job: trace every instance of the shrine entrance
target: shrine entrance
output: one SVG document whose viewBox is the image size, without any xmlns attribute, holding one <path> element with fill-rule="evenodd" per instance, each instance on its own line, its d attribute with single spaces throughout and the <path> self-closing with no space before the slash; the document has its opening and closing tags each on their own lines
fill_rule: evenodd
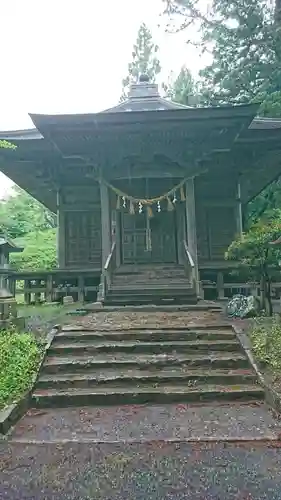
<svg viewBox="0 0 281 500">
<path fill-rule="evenodd" d="M 132 215 L 125 212 L 120 213 L 121 219 L 121 260 L 123 264 L 142 263 L 177 263 L 177 222 L 176 211 L 171 212 L 163 211 L 150 218 L 144 213 Z"/>
</svg>

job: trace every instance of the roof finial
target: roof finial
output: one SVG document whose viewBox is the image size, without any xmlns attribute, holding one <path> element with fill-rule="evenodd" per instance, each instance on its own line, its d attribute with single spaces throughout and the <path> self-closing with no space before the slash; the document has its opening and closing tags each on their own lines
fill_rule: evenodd
<svg viewBox="0 0 281 500">
<path fill-rule="evenodd" d="M 139 83 L 149 83 L 150 81 L 150 79 L 148 75 L 146 74 L 140 74 L 139 79 Z"/>
</svg>

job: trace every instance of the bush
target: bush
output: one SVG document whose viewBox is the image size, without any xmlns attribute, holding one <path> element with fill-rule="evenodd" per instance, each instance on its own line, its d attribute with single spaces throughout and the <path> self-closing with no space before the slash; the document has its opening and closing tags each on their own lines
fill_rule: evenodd
<svg viewBox="0 0 281 500">
<path fill-rule="evenodd" d="M 26 333 L 21 334 L 16 332 L 8 331 L 0 331 L 0 409 L 13 402 L 19 399 L 22 394 L 31 387 L 34 375 L 37 371 L 42 355 L 42 350 L 32 334 Z"/>
<path fill-rule="evenodd" d="M 281 370 L 281 323 L 275 318 L 271 320 L 263 318 L 259 319 L 255 320 L 251 333 L 251 337 L 253 350 L 257 358 L 260 362 L 264 363 L 275 370 Z"/>
</svg>

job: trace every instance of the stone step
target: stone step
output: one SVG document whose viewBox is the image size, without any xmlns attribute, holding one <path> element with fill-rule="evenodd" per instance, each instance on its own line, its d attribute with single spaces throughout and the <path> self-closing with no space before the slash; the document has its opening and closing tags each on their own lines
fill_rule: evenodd
<svg viewBox="0 0 281 500">
<path fill-rule="evenodd" d="M 133 385 L 137 387 L 141 384 L 180 384 L 185 384 L 195 385 L 199 383 L 204 383 L 226 385 L 241 385 L 255 383 L 256 376 L 252 369 L 222 370 L 208 370 L 190 369 L 180 366 L 176 366 L 172 368 L 168 367 L 156 371 L 150 370 L 142 370 L 138 368 L 132 369 L 103 369 L 95 369 L 88 373 L 86 372 L 46 374 L 42 374 L 37 381 L 36 388 L 57 388 L 61 389 L 75 387 L 86 388 L 90 386 L 114 384 L 116 386 L 125 385 Z"/>
<path fill-rule="evenodd" d="M 177 273 L 184 274 L 185 272 L 185 268 L 183 265 L 175 264 L 165 265 L 151 264 L 145 265 L 137 265 L 125 266 L 121 265 L 115 272 L 115 276 L 141 275 L 153 274 L 158 276 L 169 275 L 173 275 Z"/>
<path fill-rule="evenodd" d="M 137 284 L 133 285 L 128 285 L 124 284 L 124 286 L 116 286 L 114 283 L 111 287 L 108 292 L 111 295 L 115 295 L 119 294 L 124 295 L 128 295 L 132 293 L 135 295 L 142 295 L 140 296 L 147 295 L 156 294 L 162 296 L 180 296 L 185 294 L 189 294 L 193 293 L 193 288 L 188 282 L 182 286 L 174 288 L 168 287 L 163 287 L 147 285 L 146 284 L 138 286 Z"/>
<path fill-rule="evenodd" d="M 220 340 L 236 340 L 236 334 L 231 329 L 219 330 L 209 330 L 198 331 L 174 329 L 166 330 L 162 329 L 156 330 L 143 329 L 143 330 L 105 331 L 63 331 L 55 336 L 53 343 L 54 344 L 65 341 L 85 342 L 106 341 L 104 340 L 118 341 L 135 340 L 148 342 L 163 341 L 176 341 L 209 340 L 213 341 Z"/>
<path fill-rule="evenodd" d="M 218 369 L 224 368 L 229 369 L 249 368 L 249 363 L 247 357 L 242 353 L 236 352 L 230 353 L 209 351 L 208 353 L 194 354 L 156 354 L 158 355 L 146 354 L 122 353 L 118 352 L 111 354 L 107 353 L 97 354 L 93 356 L 86 355 L 74 356 L 48 356 L 42 368 L 42 372 L 47 373 L 57 373 L 62 372 L 66 373 L 82 372 L 88 372 L 95 369 L 104 369 L 112 368 L 119 369 L 123 367 L 141 368 L 145 369 L 154 370 L 165 367 L 183 366 L 187 366 L 192 369 L 196 367 Z"/>
<path fill-rule="evenodd" d="M 90 343 L 69 342 L 65 340 L 63 343 L 53 343 L 49 349 L 49 354 L 58 356 L 70 354 L 75 355 L 108 352 L 146 353 L 156 354 L 178 352 L 190 352 L 229 351 L 227 352 L 241 351 L 241 346 L 238 340 L 218 340 L 174 341 L 170 342 L 166 341 L 156 342 L 151 341 L 149 342 L 127 341 L 125 340 L 120 342 L 116 341 L 106 341 Z"/>
<path fill-rule="evenodd" d="M 143 282 L 152 283 L 161 283 L 166 284 L 179 282 L 180 283 L 185 281 L 189 281 L 189 276 L 184 273 L 180 273 L 174 272 L 170 274 L 172 275 L 167 276 L 152 274 L 134 275 L 136 274 L 128 275 L 113 275 L 114 282 L 125 283 Z"/>
<path fill-rule="evenodd" d="M 146 305 L 151 304 L 156 305 L 160 305 L 173 303 L 186 305 L 189 304 L 196 304 L 198 300 L 196 295 L 193 293 L 189 295 L 186 293 L 182 295 L 175 297 L 160 297 L 154 294 L 150 295 L 137 295 L 132 293 L 130 294 L 121 296 L 119 295 L 107 295 L 105 301 L 105 305 L 118 306 L 123 306 Z"/>
<path fill-rule="evenodd" d="M 110 386 L 99 388 L 100 387 L 86 388 L 73 388 L 65 390 L 47 389 L 36 389 L 32 397 L 32 405 L 39 408 L 55 407 L 115 405 L 134 404 L 149 404 L 147 403 L 159 404 L 179 402 L 188 402 L 229 401 L 240 401 L 259 400 L 264 398 L 264 392 L 261 387 L 253 385 L 245 385 L 229 387 L 224 385 L 210 385 L 202 384 L 195 387 L 168 385 L 157 387 L 150 385 L 138 387 L 125 386 L 121 387 Z"/>
</svg>

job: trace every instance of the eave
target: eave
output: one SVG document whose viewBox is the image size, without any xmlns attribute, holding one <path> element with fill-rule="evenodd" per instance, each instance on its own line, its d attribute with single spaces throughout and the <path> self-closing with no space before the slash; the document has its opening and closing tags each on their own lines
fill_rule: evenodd
<svg viewBox="0 0 281 500">
<path fill-rule="evenodd" d="M 225 159 L 225 169 L 233 168 L 233 159 L 240 156 L 249 161 L 245 168 L 248 172 L 246 176 L 251 177 L 250 170 L 256 178 L 256 169 L 276 152 L 279 156 L 281 137 L 281 120 L 259 118 L 251 120 L 258 107 L 251 105 L 220 108 L 175 109 L 158 111 L 106 113 L 79 115 L 31 115 L 37 128 L 29 130 L 0 133 L 0 139 L 5 139 L 16 144 L 17 150 L 1 150 L 0 155 L 1 159 L 0 168 L 6 175 L 53 211 L 56 212 L 56 188 L 38 172 L 50 167 L 55 174 L 60 169 L 63 175 L 76 164 L 82 167 L 89 160 L 109 170 L 114 167 L 118 169 L 124 158 L 141 157 L 147 155 L 146 138 L 150 137 L 156 156 L 160 152 L 168 158 L 174 148 L 174 164 L 179 173 L 186 164 L 204 163 L 209 157 L 208 168 L 212 168 L 212 154 L 214 150 L 222 152 Z M 274 167 L 268 166 L 268 177 L 273 180 L 281 169 L 275 161 Z M 244 166 L 238 163 L 235 167 L 243 171 Z M 251 195 L 250 190 L 246 196 L 247 201 Z M 268 181 L 261 176 L 261 183 Z M 139 142 L 140 131 L 143 138 Z"/>
</svg>

